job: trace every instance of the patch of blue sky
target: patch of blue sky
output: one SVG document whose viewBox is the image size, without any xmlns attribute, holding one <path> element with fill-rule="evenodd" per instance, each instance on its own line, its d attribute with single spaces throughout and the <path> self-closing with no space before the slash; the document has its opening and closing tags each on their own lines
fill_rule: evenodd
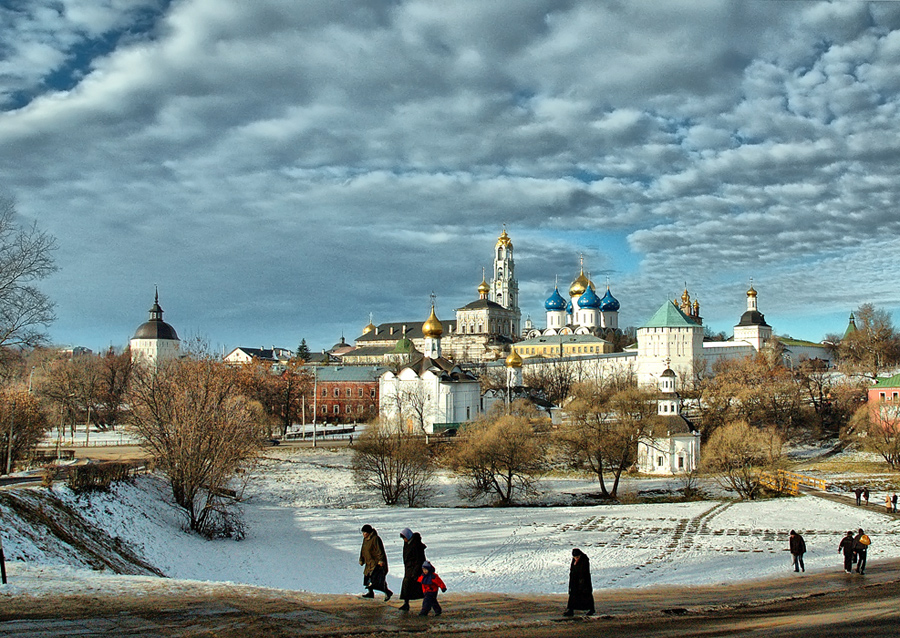
<svg viewBox="0 0 900 638">
<path fill-rule="evenodd" d="M 38 85 L 11 93 L 6 100 L 2 110 L 15 110 L 26 106 L 32 101 L 46 92 L 70 91 L 91 71 L 94 61 L 112 53 L 121 43 L 149 37 L 153 32 L 156 22 L 171 4 L 171 0 L 159 0 L 153 5 L 134 11 L 129 24 L 121 28 L 110 30 L 97 37 L 82 39 L 68 49 L 63 64 L 49 72 Z"/>
<path fill-rule="evenodd" d="M 614 280 L 616 276 L 637 272 L 641 261 L 641 255 L 632 251 L 627 240 L 628 231 L 619 229 L 615 230 L 593 229 L 565 229 L 541 229 L 542 237 L 570 244 L 578 251 L 585 254 L 585 270 L 592 272 L 594 276 L 608 275 Z"/>
</svg>

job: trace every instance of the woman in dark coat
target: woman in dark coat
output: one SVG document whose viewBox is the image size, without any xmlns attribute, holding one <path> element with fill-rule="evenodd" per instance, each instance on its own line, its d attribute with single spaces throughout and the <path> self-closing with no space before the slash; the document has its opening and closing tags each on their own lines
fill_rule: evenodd
<svg viewBox="0 0 900 638">
<path fill-rule="evenodd" d="M 423 599 L 423 592 L 422 585 L 418 580 L 422 573 L 422 566 L 426 559 L 425 552 L 426 546 L 422 541 L 419 532 L 413 533 L 408 527 L 399 532 L 404 541 L 403 551 L 404 575 L 401 587 L 400 597 L 403 602 L 399 609 L 405 611 L 409 610 L 409 601 Z"/>
<path fill-rule="evenodd" d="M 588 615 L 592 615 L 595 610 L 593 595 L 593 589 L 591 579 L 589 558 L 579 549 L 575 548 L 571 551 L 573 556 L 570 568 L 569 589 L 569 597 L 565 616 L 572 616 L 575 610 L 586 610 Z"/>
</svg>

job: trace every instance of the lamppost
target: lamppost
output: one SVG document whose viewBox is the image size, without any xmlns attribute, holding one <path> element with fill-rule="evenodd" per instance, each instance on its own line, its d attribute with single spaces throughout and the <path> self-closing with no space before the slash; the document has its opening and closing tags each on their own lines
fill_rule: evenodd
<svg viewBox="0 0 900 638">
<path fill-rule="evenodd" d="M 313 447 L 317 447 L 317 399 L 318 395 L 317 388 L 317 367 L 313 365 L 314 381 L 314 402 L 313 409 L 314 407 L 313 418 Z M 304 430 L 304 438 L 305 436 L 305 428 Z"/>
</svg>

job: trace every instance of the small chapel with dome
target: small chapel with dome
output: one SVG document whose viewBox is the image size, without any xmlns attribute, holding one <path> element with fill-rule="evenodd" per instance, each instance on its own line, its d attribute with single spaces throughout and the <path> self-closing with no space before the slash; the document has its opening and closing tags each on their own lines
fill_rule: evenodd
<svg viewBox="0 0 900 638">
<path fill-rule="evenodd" d="M 156 290 L 153 305 L 149 311 L 149 319 L 138 327 L 129 343 L 132 361 L 136 363 L 148 364 L 156 367 L 161 361 L 177 357 L 179 352 L 180 341 L 174 328 L 163 320 L 163 309 L 159 306 L 158 290 Z"/>
</svg>

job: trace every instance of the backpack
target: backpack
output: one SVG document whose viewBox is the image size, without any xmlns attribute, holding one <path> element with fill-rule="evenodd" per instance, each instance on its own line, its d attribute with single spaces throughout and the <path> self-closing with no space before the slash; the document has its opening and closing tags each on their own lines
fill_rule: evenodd
<svg viewBox="0 0 900 638">
<path fill-rule="evenodd" d="M 867 547 L 871 544 L 871 540 L 868 536 L 864 534 L 860 537 L 859 542 L 860 544 Z"/>
</svg>

